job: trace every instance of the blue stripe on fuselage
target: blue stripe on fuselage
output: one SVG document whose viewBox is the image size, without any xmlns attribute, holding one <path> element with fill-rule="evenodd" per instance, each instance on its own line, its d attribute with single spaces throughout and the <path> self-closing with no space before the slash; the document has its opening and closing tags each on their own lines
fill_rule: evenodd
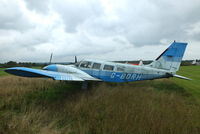
<svg viewBox="0 0 200 134">
<path fill-rule="evenodd" d="M 110 71 L 106 71 L 90 70 L 81 70 L 83 71 L 94 77 L 102 80 L 108 82 L 128 82 L 135 81 L 146 80 L 160 78 L 165 77 L 164 75 L 154 74 L 144 74 L 132 73 L 116 72 Z"/>
</svg>

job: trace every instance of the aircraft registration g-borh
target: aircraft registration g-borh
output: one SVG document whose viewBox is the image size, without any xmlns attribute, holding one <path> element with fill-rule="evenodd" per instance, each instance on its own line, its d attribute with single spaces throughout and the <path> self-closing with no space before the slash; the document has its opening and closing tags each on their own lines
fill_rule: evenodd
<svg viewBox="0 0 200 134">
<path fill-rule="evenodd" d="M 183 76 L 177 75 L 176 73 L 179 69 L 181 62 L 183 56 L 187 45 L 187 43 L 174 42 L 157 58 L 151 64 L 145 65 L 134 65 L 126 64 L 111 62 L 95 60 L 83 60 L 72 65 L 65 65 L 55 64 L 49 65 L 41 69 L 35 69 L 23 67 L 17 67 L 9 68 L 4 71 L 18 76 L 29 77 L 35 77 L 52 78 L 53 80 L 70 81 L 94 81 L 117 82 L 126 82 L 146 80 L 150 80 L 154 79 L 174 77 L 190 80 L 190 79 Z"/>
</svg>

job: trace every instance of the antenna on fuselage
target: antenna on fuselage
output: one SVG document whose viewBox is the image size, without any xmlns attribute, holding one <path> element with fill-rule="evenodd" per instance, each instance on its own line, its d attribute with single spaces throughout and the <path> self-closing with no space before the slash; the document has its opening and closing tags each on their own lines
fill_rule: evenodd
<svg viewBox="0 0 200 134">
<path fill-rule="evenodd" d="M 51 53 L 49 64 L 51 64 L 53 53 Z"/>
</svg>

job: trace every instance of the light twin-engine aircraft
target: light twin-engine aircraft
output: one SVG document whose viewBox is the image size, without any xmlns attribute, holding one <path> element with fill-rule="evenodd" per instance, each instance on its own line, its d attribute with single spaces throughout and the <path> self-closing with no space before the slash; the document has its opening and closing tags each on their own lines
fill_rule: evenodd
<svg viewBox="0 0 200 134">
<path fill-rule="evenodd" d="M 65 65 L 55 64 L 49 65 L 41 69 L 35 69 L 23 67 L 17 67 L 9 68 L 4 71 L 18 76 L 29 77 L 37 77 L 52 78 L 53 80 L 70 81 L 94 81 L 117 82 L 129 82 L 134 81 L 149 80 L 162 78 L 177 77 L 183 79 L 191 80 L 190 79 L 176 74 L 179 69 L 181 62 L 183 56 L 187 45 L 187 43 L 173 42 L 157 59 L 150 64 L 146 65 L 136 65 L 126 64 L 111 62 L 96 60 L 83 60 L 73 65 Z"/>
</svg>

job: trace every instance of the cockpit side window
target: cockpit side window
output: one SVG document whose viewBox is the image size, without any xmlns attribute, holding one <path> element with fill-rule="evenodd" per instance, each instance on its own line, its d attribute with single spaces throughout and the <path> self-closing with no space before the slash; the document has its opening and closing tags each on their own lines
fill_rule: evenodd
<svg viewBox="0 0 200 134">
<path fill-rule="evenodd" d="M 87 67 L 87 68 L 91 68 L 92 67 L 92 63 L 90 62 L 88 62 Z"/>
<path fill-rule="evenodd" d="M 93 63 L 93 64 L 92 68 L 95 69 L 100 69 L 101 65 L 102 64 L 97 63 Z"/>
<path fill-rule="evenodd" d="M 91 64 L 93 63 L 87 61 L 83 61 L 80 65 L 80 67 L 85 68 L 91 68 Z"/>
<path fill-rule="evenodd" d="M 112 71 L 114 68 L 114 66 L 110 65 L 104 65 L 103 71 L 104 70 Z"/>
</svg>

